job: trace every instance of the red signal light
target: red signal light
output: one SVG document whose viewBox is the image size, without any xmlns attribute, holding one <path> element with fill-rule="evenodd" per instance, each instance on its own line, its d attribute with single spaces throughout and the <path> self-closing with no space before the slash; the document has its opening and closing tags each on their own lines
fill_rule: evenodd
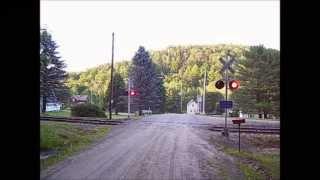
<svg viewBox="0 0 320 180">
<path fill-rule="evenodd" d="M 229 82 L 229 89 L 232 90 L 238 89 L 240 85 L 240 82 L 237 80 L 233 80 Z"/>
<path fill-rule="evenodd" d="M 130 96 L 134 96 L 138 94 L 137 93 L 135 90 L 131 90 L 130 92 Z"/>
<path fill-rule="evenodd" d="M 222 80 L 218 80 L 215 84 L 215 87 L 218 89 L 222 89 L 224 86 L 224 82 Z"/>
</svg>

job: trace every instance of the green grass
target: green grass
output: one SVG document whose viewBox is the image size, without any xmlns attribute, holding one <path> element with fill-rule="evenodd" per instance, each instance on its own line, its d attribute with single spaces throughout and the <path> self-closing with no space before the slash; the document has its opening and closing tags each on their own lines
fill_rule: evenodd
<svg viewBox="0 0 320 180">
<path fill-rule="evenodd" d="M 224 151 L 225 152 L 230 155 L 236 157 L 240 159 L 240 168 L 243 172 L 245 175 L 247 179 L 264 179 L 268 178 L 263 176 L 266 176 L 271 177 L 271 179 L 280 179 L 280 155 L 278 154 L 266 154 L 254 153 L 246 151 L 240 151 L 239 153 L 238 149 L 230 148 L 225 148 Z M 249 164 L 255 164 L 263 169 L 264 173 L 252 168 Z M 250 162 L 252 163 L 247 163 Z"/>
<path fill-rule="evenodd" d="M 49 112 L 43 113 L 45 114 L 43 115 L 54 116 L 71 117 L 71 113 L 70 109 L 67 109 L 63 110 L 55 112 Z M 115 120 L 127 119 L 129 117 L 126 115 L 119 115 L 121 114 L 115 115 L 113 112 L 112 117 L 112 119 Z M 130 118 L 134 120 L 140 119 L 142 116 L 141 117 L 133 115 L 131 115 Z M 109 114 L 108 112 L 104 113 L 106 114 L 107 118 L 109 118 Z"/>
<path fill-rule="evenodd" d="M 125 114 L 120 115 L 120 114 L 117 115 L 113 113 L 112 116 L 112 120 L 116 120 L 127 119 L 128 117 L 128 115 L 123 115 Z M 143 116 L 136 116 L 133 114 L 131 114 L 130 117 L 130 119 L 135 120 L 141 119 Z M 106 112 L 106 115 L 109 120 L 109 112 Z"/>
<path fill-rule="evenodd" d="M 127 115 L 123 115 L 117 114 L 119 115 L 112 114 L 112 119 L 114 120 L 125 119 L 129 117 Z M 106 114 L 109 119 L 109 113 L 106 113 Z"/>
<path fill-rule="evenodd" d="M 71 112 L 70 109 L 66 109 L 64 110 L 52 112 L 48 112 L 44 113 L 44 115 L 53 116 L 57 116 L 70 117 L 71 116 Z"/>
<path fill-rule="evenodd" d="M 50 166 L 83 149 L 90 144 L 103 137 L 107 134 L 110 129 L 110 126 L 93 126 L 87 129 L 75 124 L 58 122 L 48 122 L 44 123 L 41 123 L 40 128 L 40 150 L 55 150 L 57 153 L 44 160 L 41 160 L 41 170 L 45 169 Z"/>
<path fill-rule="evenodd" d="M 263 176 L 250 166 L 244 163 L 239 163 L 240 170 L 244 173 L 246 179 L 251 180 L 264 180 L 265 178 Z"/>
</svg>

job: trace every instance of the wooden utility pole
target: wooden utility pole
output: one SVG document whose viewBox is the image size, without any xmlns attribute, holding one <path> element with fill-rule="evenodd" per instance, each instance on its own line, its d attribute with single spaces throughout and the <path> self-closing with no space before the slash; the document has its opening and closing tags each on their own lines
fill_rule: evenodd
<svg viewBox="0 0 320 180">
<path fill-rule="evenodd" d="M 182 100 L 182 82 L 181 80 L 180 93 L 180 109 L 181 113 L 183 113 Z"/>
<path fill-rule="evenodd" d="M 205 100 L 206 86 L 206 70 L 205 68 L 204 81 L 203 94 L 203 114 L 205 114 Z"/>
<path fill-rule="evenodd" d="M 112 52 L 111 67 L 111 78 L 110 82 L 111 84 L 111 88 L 109 102 L 109 118 L 111 121 L 112 117 L 112 107 L 113 91 L 113 67 L 114 51 L 114 31 L 112 34 Z"/>
</svg>

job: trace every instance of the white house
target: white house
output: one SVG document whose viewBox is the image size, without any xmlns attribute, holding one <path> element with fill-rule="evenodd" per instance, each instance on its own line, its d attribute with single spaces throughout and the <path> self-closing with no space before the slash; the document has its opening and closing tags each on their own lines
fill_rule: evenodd
<svg viewBox="0 0 320 180">
<path fill-rule="evenodd" d="M 187 105 L 187 113 L 190 114 L 196 114 L 200 112 L 199 105 L 199 103 L 195 102 L 193 99 L 189 101 Z"/>
<path fill-rule="evenodd" d="M 46 99 L 46 112 L 55 111 L 60 111 L 62 107 L 62 103 L 58 101 L 58 100 L 53 91 L 52 92 Z M 43 102 L 43 97 L 40 97 L 40 112 L 42 109 L 43 104 L 42 100 Z"/>
<path fill-rule="evenodd" d="M 62 104 L 58 102 L 54 103 L 47 103 L 46 110 L 47 112 L 54 111 L 60 111 L 62 106 Z"/>
</svg>

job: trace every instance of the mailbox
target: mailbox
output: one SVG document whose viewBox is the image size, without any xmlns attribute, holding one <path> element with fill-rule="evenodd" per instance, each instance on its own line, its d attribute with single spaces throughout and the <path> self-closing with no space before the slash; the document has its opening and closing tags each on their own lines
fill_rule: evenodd
<svg viewBox="0 0 320 180">
<path fill-rule="evenodd" d="M 240 151 L 240 127 L 241 123 L 245 123 L 245 119 L 239 119 L 241 118 L 232 120 L 233 124 L 238 124 L 239 130 L 238 128 L 239 132 L 238 130 L 239 134 L 239 153 Z"/>
<path fill-rule="evenodd" d="M 232 120 L 233 124 L 238 124 L 245 123 L 245 119 L 236 119 Z"/>
</svg>

